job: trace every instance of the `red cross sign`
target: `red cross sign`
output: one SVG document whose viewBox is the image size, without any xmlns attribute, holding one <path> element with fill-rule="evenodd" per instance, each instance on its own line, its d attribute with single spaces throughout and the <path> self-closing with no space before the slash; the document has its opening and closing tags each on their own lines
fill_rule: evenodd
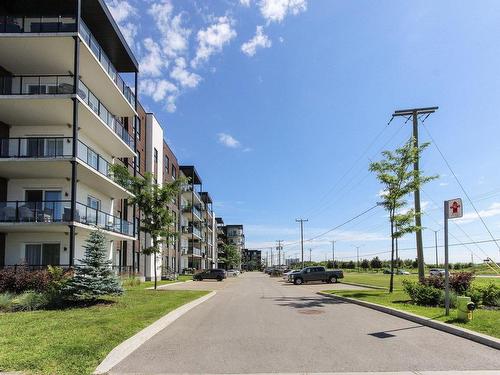
<svg viewBox="0 0 500 375">
<path fill-rule="evenodd" d="M 463 216 L 462 203 L 461 197 L 456 199 L 453 199 L 448 201 L 448 218 L 452 219 L 455 218 L 459 218 Z"/>
</svg>

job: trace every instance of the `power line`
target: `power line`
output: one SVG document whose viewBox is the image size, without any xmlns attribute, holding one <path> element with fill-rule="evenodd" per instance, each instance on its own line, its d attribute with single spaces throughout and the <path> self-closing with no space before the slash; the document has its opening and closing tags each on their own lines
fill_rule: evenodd
<svg viewBox="0 0 500 375">
<path fill-rule="evenodd" d="M 434 139 L 425 125 L 424 124 L 424 129 L 425 129 L 429 137 L 438 151 L 441 156 L 443 160 L 454 177 L 459 186 L 464 194 L 476 213 L 480 220 L 492 239 L 494 239 L 494 237 L 492 233 L 472 201 L 469 196 L 465 189 L 452 168 Z M 496 240 L 494 242 L 500 253 L 500 246 Z"/>
<path fill-rule="evenodd" d="M 368 209 L 367 209 L 346 221 L 318 235 L 306 240 L 303 240 L 303 242 L 309 242 L 321 237 L 351 222 L 369 212 L 379 206 L 380 205 L 376 204 Z M 285 244 L 283 247 L 295 245 L 301 242 L 302 241 L 297 241 L 297 242 Z M 303 219 L 297 219 L 296 221 L 298 222 Z M 308 220 L 303 220 L 306 221 Z"/>
</svg>

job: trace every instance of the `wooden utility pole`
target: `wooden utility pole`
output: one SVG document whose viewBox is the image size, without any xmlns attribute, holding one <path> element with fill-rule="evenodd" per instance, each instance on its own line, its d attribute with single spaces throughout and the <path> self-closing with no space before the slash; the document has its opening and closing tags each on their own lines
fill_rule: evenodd
<svg viewBox="0 0 500 375">
<path fill-rule="evenodd" d="M 416 236 L 417 257 L 419 280 L 423 281 L 425 277 L 424 262 L 423 250 L 421 213 L 420 196 L 420 189 L 417 188 L 414 192 L 415 223 L 417 227 Z M 438 107 L 426 107 L 422 108 L 417 108 L 394 111 L 393 117 L 405 117 L 407 120 L 412 119 L 413 129 L 413 139 L 415 148 L 419 148 L 418 131 L 418 124 L 419 116 L 425 115 L 424 120 L 438 109 Z M 414 164 L 414 171 L 418 173 L 419 171 L 419 159 L 417 158 Z"/>
<path fill-rule="evenodd" d="M 335 247 L 334 245 L 336 241 L 334 240 L 331 241 L 332 245 L 332 268 L 335 268 Z"/>
<path fill-rule="evenodd" d="M 303 234 L 303 224 L 304 222 L 308 222 L 308 219 L 304 219 L 300 218 L 301 219 L 296 219 L 296 222 L 300 222 L 301 236 L 301 254 L 302 268 L 304 268 L 304 246 L 303 248 L 304 243 Z"/>
<path fill-rule="evenodd" d="M 278 267 L 281 266 L 281 252 L 282 248 L 281 243 L 284 241 L 282 240 L 276 240 L 276 241 L 278 244 L 277 248 L 278 252 Z"/>
</svg>

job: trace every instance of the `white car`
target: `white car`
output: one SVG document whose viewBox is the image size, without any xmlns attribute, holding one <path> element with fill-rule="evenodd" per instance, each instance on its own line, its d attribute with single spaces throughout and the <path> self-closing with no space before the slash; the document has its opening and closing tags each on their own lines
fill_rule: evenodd
<svg viewBox="0 0 500 375">
<path fill-rule="evenodd" d="M 293 280 L 291 276 L 292 276 L 292 274 L 300 272 L 300 270 L 293 270 L 287 273 L 286 274 L 286 279 L 284 275 L 284 279 L 288 282 L 292 282 Z"/>
<path fill-rule="evenodd" d="M 237 277 L 235 276 L 237 276 L 241 273 L 240 272 L 239 270 L 232 269 L 227 271 L 226 270 L 227 276 Z"/>
<path fill-rule="evenodd" d="M 433 268 L 432 270 L 431 268 L 429 272 L 430 276 L 444 276 L 445 274 L 445 269 L 443 269 Z"/>
</svg>

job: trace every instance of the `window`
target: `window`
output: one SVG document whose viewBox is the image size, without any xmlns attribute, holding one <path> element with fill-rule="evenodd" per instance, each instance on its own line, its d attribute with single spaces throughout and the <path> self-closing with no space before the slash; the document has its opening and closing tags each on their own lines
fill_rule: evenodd
<svg viewBox="0 0 500 375">
<path fill-rule="evenodd" d="M 176 170 L 174 166 L 174 164 L 172 164 L 172 169 L 171 167 L 172 173 L 172 177 L 175 181 L 176 177 Z"/>
<path fill-rule="evenodd" d="M 169 172 L 169 159 L 167 155 L 164 155 L 164 162 L 165 176 L 167 176 Z"/>
<path fill-rule="evenodd" d="M 60 243 L 45 243 L 43 244 L 25 244 L 25 260 L 28 265 L 60 265 Z"/>
<path fill-rule="evenodd" d="M 156 179 L 158 175 L 158 151 L 155 147 L 154 150 L 154 175 Z"/>
<path fill-rule="evenodd" d="M 137 139 L 140 140 L 141 138 L 141 119 L 138 117 L 136 117 L 136 125 L 135 130 L 137 135 Z"/>
<path fill-rule="evenodd" d="M 92 208 L 98 210 L 100 210 L 101 205 L 101 201 L 95 197 L 89 196 L 87 198 L 87 205 Z"/>
<path fill-rule="evenodd" d="M 138 152 L 136 157 L 135 160 L 135 170 L 140 173 L 141 154 Z"/>
<path fill-rule="evenodd" d="M 93 168 L 97 170 L 98 168 L 98 154 L 89 148 L 87 148 L 87 163 Z"/>
</svg>

